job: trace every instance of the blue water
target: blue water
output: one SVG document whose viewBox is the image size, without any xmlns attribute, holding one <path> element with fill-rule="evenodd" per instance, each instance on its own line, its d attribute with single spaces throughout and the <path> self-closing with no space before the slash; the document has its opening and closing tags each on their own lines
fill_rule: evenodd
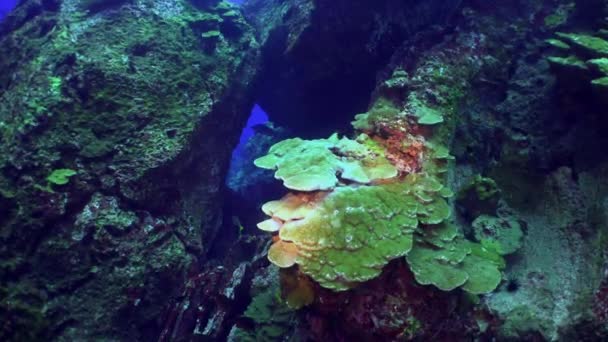
<svg viewBox="0 0 608 342">
<path fill-rule="evenodd" d="M 235 149 L 233 153 L 233 158 L 238 157 L 242 155 L 244 151 L 244 147 L 247 142 L 254 134 L 253 126 L 266 123 L 269 119 L 266 113 L 257 105 L 255 105 L 248 120 L 246 125 L 241 134 L 238 146 Z"/>
<path fill-rule="evenodd" d="M 268 115 L 257 105 L 255 105 L 252 110 L 250 116 L 240 137 L 239 143 L 233 151 L 229 170 L 226 181 L 227 185 L 236 192 L 248 182 L 242 179 L 242 169 L 251 169 L 253 161 L 257 156 L 251 155 L 256 153 L 251 150 L 252 146 L 247 145 L 248 141 L 254 136 L 255 132 L 253 128 L 254 126 L 268 122 Z"/>
<path fill-rule="evenodd" d="M 17 0 L 0 0 L 0 20 L 1 20 L 15 7 Z"/>
</svg>

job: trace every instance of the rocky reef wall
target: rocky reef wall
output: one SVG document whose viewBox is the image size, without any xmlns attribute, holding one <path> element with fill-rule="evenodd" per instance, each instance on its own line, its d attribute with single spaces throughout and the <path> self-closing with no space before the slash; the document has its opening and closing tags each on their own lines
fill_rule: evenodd
<svg viewBox="0 0 608 342">
<path fill-rule="evenodd" d="M 237 10 L 224 1 L 156 1 L 36 0 L 21 2 L 0 27 L 0 165 L 0 259 L 2 340 L 149 340 L 157 338 L 161 329 L 160 314 L 210 247 L 222 222 L 223 183 L 231 152 L 253 102 L 251 87 L 257 67 L 259 53 L 253 31 Z"/>
<path fill-rule="evenodd" d="M 608 156 L 605 152 L 608 4 L 604 1 L 402 1 L 248 0 L 241 9 L 217 0 L 24 0 L 0 27 L 0 65 L 0 318 L 0 340 L 257 341 L 302 340 L 318 341 L 489 340 L 605 340 L 608 333 L 608 279 L 605 275 L 608 219 Z M 274 122 L 257 128 L 248 150 L 265 172 L 244 166 L 235 178 L 233 202 L 227 205 L 224 182 L 230 156 L 253 103 L 260 103 Z M 292 193 L 264 207 L 270 217 L 256 229 L 262 202 L 288 192 Z"/>
</svg>

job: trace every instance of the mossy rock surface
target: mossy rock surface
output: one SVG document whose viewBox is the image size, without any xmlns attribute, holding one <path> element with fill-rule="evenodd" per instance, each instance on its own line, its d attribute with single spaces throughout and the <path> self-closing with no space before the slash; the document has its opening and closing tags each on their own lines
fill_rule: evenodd
<svg viewBox="0 0 608 342">
<path fill-rule="evenodd" d="M 511 254 L 517 251 L 522 245 L 524 235 L 519 221 L 512 217 L 497 217 L 485 215 L 481 215 L 473 221 L 472 225 L 474 231 L 475 239 L 480 242 L 482 246 L 501 255 Z"/>
<path fill-rule="evenodd" d="M 8 277 L 17 287 L 23 279 L 34 279 L 38 290 L 52 294 L 44 305 L 49 316 L 62 318 L 59 322 L 49 321 L 50 329 L 59 333 L 62 340 L 127 340 L 137 336 L 150 340 L 157 339 L 158 325 L 140 329 L 158 315 L 169 299 L 160 288 L 178 289 L 185 279 L 186 264 L 192 261 L 188 252 L 202 253 L 220 228 L 215 216 L 223 209 L 217 189 L 221 186 L 228 159 L 253 102 L 252 79 L 257 67 L 259 51 L 252 30 L 238 12 L 225 15 L 233 6 L 215 1 L 202 8 L 194 7 L 190 1 L 116 0 L 43 1 L 24 0 L 3 20 L 0 30 L 0 149 L 0 263 L 27 259 L 27 268 Z M 126 294 L 131 288 L 147 294 L 141 306 L 133 306 Z M 202 34 L 216 30 L 223 34 L 214 45 L 208 44 Z M 23 261 L 14 269 L 22 270 Z"/>
</svg>

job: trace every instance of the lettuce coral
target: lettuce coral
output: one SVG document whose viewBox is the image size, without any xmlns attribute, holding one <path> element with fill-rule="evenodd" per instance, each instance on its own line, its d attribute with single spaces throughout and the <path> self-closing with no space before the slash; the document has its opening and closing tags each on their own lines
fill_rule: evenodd
<svg viewBox="0 0 608 342">
<path fill-rule="evenodd" d="M 357 140 L 351 140 L 347 138 L 338 139 L 336 134 L 328 139 L 306 140 L 296 138 L 284 140 L 271 147 L 269 154 L 255 160 L 255 166 L 267 169 L 276 169 L 275 177 L 282 180 L 287 188 L 299 191 L 329 190 L 334 187 L 342 180 L 366 184 L 376 180 L 394 178 L 397 174 L 397 169 L 383 156 L 377 152 L 378 146 L 365 135 L 361 135 Z"/>
<path fill-rule="evenodd" d="M 412 92 L 407 97 L 407 104 L 380 95 L 366 113 L 358 114 L 352 124 L 356 131 L 365 132 L 355 140 L 334 136 L 316 140 L 288 139 L 272 146 L 268 154 L 255 160 L 257 167 L 275 170 L 275 178 L 280 179 L 291 192 L 279 200 L 266 203 L 261 209 L 270 217 L 257 225 L 260 229 L 275 234 L 267 258 L 281 268 L 295 267 L 321 286 L 336 291 L 342 291 L 377 277 L 391 260 L 405 257 L 418 283 L 447 291 L 459 288 L 474 294 L 489 293 L 501 282 L 504 263 L 500 255 L 464 238 L 456 228 L 446 223 L 451 214 L 451 204 L 446 200 L 455 194 L 445 183 L 445 174 L 451 156 L 444 144 L 448 141 L 439 124 L 451 122 L 454 101 L 446 100 L 458 95 L 450 95 L 440 101 L 432 101 L 422 92 Z M 423 68 L 433 74 L 428 77 L 450 80 L 446 75 L 450 69 Z"/>
<path fill-rule="evenodd" d="M 563 40 L 547 40 L 548 45 L 555 46 L 554 42 L 562 42 L 561 48 L 558 49 L 561 55 L 546 57 L 548 61 L 559 78 L 563 80 L 565 84 L 570 84 L 575 80 L 579 79 L 586 80 L 588 79 L 593 87 L 602 98 L 605 98 L 606 90 L 608 87 L 608 41 L 599 31 L 596 35 L 557 32 L 555 35 Z"/>
<path fill-rule="evenodd" d="M 439 223 L 446 219 L 450 214 L 449 206 L 441 195 L 443 186 L 438 180 L 430 176 L 411 174 L 402 182 L 372 186 L 358 185 L 339 187 L 330 192 L 321 192 L 313 194 L 289 194 L 279 201 L 273 201 L 263 205 L 263 211 L 272 218 L 259 224 L 263 228 L 271 225 L 277 228 L 279 240 L 272 245 L 269 251 L 269 260 L 280 267 L 289 267 L 297 263 L 302 271 L 307 274 L 324 287 L 336 290 L 345 290 L 357 283 L 374 278 L 380 274 L 382 267 L 395 258 L 404 256 L 410 251 L 413 241 L 413 234 L 420 223 L 428 224 Z"/>
<path fill-rule="evenodd" d="M 444 224 L 437 227 L 429 227 L 422 231 L 413 248 L 407 256 L 407 260 L 416 279 L 420 284 L 427 285 L 431 284 L 444 291 L 449 291 L 459 287 L 468 292 L 475 294 L 484 294 L 493 291 L 501 281 L 502 277 L 500 269 L 504 266 L 504 262 L 500 256 L 492 251 L 486 249 L 480 245 L 469 241 L 460 236 L 455 228 L 450 225 Z"/>
</svg>

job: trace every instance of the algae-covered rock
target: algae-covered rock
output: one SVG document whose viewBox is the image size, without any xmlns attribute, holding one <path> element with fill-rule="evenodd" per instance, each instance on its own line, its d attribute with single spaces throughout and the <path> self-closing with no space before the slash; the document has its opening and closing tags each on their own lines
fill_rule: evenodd
<svg viewBox="0 0 608 342">
<path fill-rule="evenodd" d="M 59 340 L 86 340 L 157 339 L 160 328 L 157 318 L 166 303 L 184 281 L 190 254 L 205 251 L 218 230 L 221 207 L 221 189 L 230 154 L 252 103 L 250 85 L 259 55 L 252 30 L 231 5 L 215 1 L 195 6 L 189 1 L 101 1 L 91 0 L 49 1 L 25 0 L 0 25 L 0 190 L 1 196 L 0 241 L 0 263 L 18 261 L 17 271 L 2 275 L 2 281 L 18 286 L 25 279 L 31 279 L 39 290 L 49 295 L 43 299 L 49 326 Z M 205 36 L 214 31 L 221 33 L 212 47 Z"/>
<path fill-rule="evenodd" d="M 400 110 L 391 100 L 381 97 L 374 102 L 370 109 L 366 112 L 355 115 L 354 121 L 352 121 L 352 126 L 356 129 L 366 132 L 373 131 L 375 127 L 381 122 L 390 121 L 399 116 Z"/>
<path fill-rule="evenodd" d="M 483 214 L 494 215 L 497 211 L 500 198 L 500 190 L 494 180 L 480 175 L 475 175 L 468 183 L 459 190 L 456 199 L 457 206 L 469 217 L 473 219 Z"/>
<path fill-rule="evenodd" d="M 504 218 L 482 215 L 474 220 L 472 224 L 476 240 L 480 242 L 483 247 L 496 252 L 501 255 L 511 254 L 517 251 L 521 246 L 523 238 L 523 232 L 520 223 L 515 219 L 510 217 Z"/>
</svg>

